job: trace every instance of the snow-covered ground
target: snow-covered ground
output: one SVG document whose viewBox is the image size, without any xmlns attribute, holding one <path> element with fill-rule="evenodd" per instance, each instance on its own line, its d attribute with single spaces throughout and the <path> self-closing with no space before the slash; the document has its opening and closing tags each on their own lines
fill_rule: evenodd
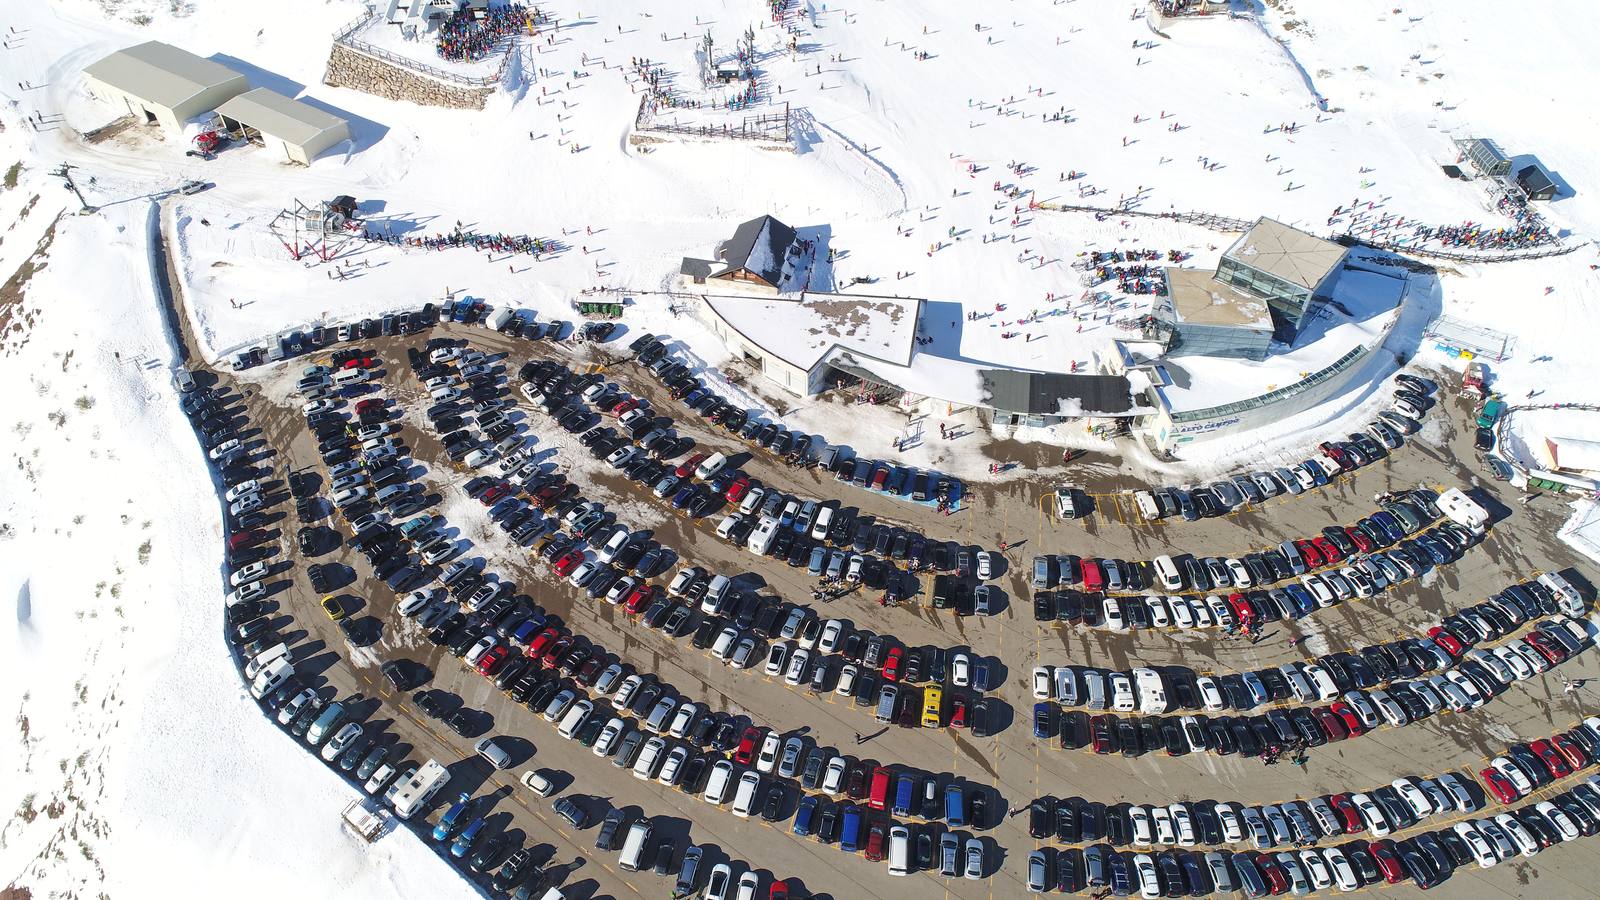
<svg viewBox="0 0 1600 900">
<path fill-rule="evenodd" d="M 1012 186 L 1046 202 L 1273 217 L 1318 233 L 1368 225 L 1386 212 L 1430 224 L 1501 223 L 1480 184 L 1445 179 L 1455 136 L 1490 136 L 1519 161 L 1536 158 L 1557 175 L 1564 194 L 1541 208 L 1569 242 L 1589 242 L 1600 228 L 1590 7 L 1572 0 L 1507 8 L 1487 0 L 1281 0 L 1244 19 L 1173 23 L 1157 37 L 1127 3 L 801 4 L 804 14 L 779 28 L 759 0 L 540 4 L 571 27 L 529 42 L 512 86 L 481 112 L 422 108 L 320 84 L 332 31 L 363 11 L 354 0 L 170 3 L 165 0 L 54 0 L 8 8 L 0 64 L 0 172 L 21 162 L 17 184 L 0 191 L 0 277 L 18 271 L 70 197 L 47 171 L 67 160 L 99 215 L 63 218 L 21 301 L 0 296 L 8 393 L 0 580 L 18 605 L 0 654 L 0 695 L 20 725 L 2 779 L 16 815 L 0 834 L 0 862 L 38 893 L 186 896 L 223 881 L 282 894 L 316 871 L 320 892 L 350 897 L 466 893 L 465 885 L 402 835 L 361 853 L 335 827 L 348 791 L 266 725 L 242 691 L 220 644 L 216 499 L 166 380 L 170 356 L 148 283 L 149 198 L 193 177 L 216 183 L 171 213 L 194 324 L 211 359 L 290 327 L 467 295 L 567 319 L 578 292 L 601 285 L 631 296 L 628 329 L 672 334 L 690 356 L 714 367 L 726 354 L 706 329 L 667 308 L 680 256 L 704 257 L 743 220 L 771 212 L 820 246 L 814 289 L 870 278 L 862 293 L 913 296 L 981 315 L 945 353 L 972 362 L 1058 370 L 1101 353 L 1149 298 L 1119 295 L 1094 308 L 1074 264 L 1095 249 L 1177 250 L 1208 267 L 1232 236 L 1166 221 L 1028 210 Z M 154 37 L 240 68 L 257 84 L 314 99 L 350 117 L 357 141 L 305 168 L 287 168 L 248 148 L 204 162 L 139 129 L 91 145 L 80 138 L 115 114 L 83 91 L 80 69 L 108 52 Z M 1516 353 L 1490 370 L 1512 402 L 1589 400 L 1589 354 L 1600 306 L 1594 247 L 1532 263 L 1441 265 L 1429 308 L 1516 336 Z M 729 143 L 628 143 L 639 99 L 636 61 L 646 58 L 692 90 L 703 33 L 725 54 L 753 27 L 762 102 L 726 116 L 796 111 L 795 153 Z M 466 229 L 538 236 L 566 246 L 549 258 L 369 247 L 333 265 L 292 260 L 265 227 L 280 208 L 347 193 L 379 228 L 416 237 Z M 984 434 L 941 443 L 891 409 L 791 403 L 785 421 L 879 454 L 909 434 L 907 460 L 982 479 Z M 1266 433 L 1212 445 L 1195 463 L 1217 467 L 1315 438 L 1331 416 L 1369 410 L 1378 398 L 1360 388 Z M 1514 440 L 1600 436 L 1596 417 L 1515 415 Z M 1461 365 L 1422 341 L 1422 365 Z M 1018 436 L 1082 444 L 1085 435 L 1063 432 Z M 1419 341 L 1423 323 L 1402 320 L 1405 336 Z M 1231 366 L 1216 378 L 1265 377 Z"/>
</svg>

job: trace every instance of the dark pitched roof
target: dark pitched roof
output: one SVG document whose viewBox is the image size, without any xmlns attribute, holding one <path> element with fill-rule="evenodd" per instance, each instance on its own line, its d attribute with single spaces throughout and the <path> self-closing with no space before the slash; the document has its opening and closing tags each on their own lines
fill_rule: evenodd
<svg viewBox="0 0 1600 900">
<path fill-rule="evenodd" d="M 727 271 L 747 269 L 775 287 L 779 284 L 788 249 L 796 239 L 796 231 L 767 214 L 739 225 L 731 238 L 719 245 L 716 256 L 728 266 Z"/>
<path fill-rule="evenodd" d="M 1078 375 L 1055 373 L 1032 373 L 1006 369 L 980 369 L 984 400 L 998 411 L 1032 415 L 1069 416 L 1104 415 L 1124 415 L 1135 409 L 1129 379 L 1119 375 Z"/>
<path fill-rule="evenodd" d="M 701 280 L 708 278 L 716 266 L 716 262 L 694 258 L 683 257 L 680 264 L 680 274 Z"/>
<path fill-rule="evenodd" d="M 1531 195 L 1556 188 L 1554 183 L 1538 165 L 1529 165 L 1516 172 L 1516 182 Z"/>
</svg>

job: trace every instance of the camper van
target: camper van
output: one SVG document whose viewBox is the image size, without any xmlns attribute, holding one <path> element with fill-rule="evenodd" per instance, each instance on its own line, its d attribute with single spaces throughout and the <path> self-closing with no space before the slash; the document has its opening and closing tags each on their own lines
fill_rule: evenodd
<svg viewBox="0 0 1600 900">
<path fill-rule="evenodd" d="M 408 819 L 419 810 L 424 808 L 433 797 L 450 782 L 450 773 L 442 764 L 430 759 L 408 780 L 401 785 L 393 800 L 393 807 L 396 815 L 403 819 Z"/>
</svg>

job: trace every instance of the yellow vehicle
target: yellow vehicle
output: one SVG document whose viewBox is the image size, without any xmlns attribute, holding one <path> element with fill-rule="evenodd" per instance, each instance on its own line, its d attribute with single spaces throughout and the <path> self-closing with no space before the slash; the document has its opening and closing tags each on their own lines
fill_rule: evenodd
<svg viewBox="0 0 1600 900">
<path fill-rule="evenodd" d="M 321 601 L 321 605 L 331 620 L 338 621 L 344 618 L 346 614 L 343 605 L 337 597 L 333 595 L 327 595 Z"/>
<path fill-rule="evenodd" d="M 943 727 L 942 698 L 942 689 L 936 686 L 930 686 L 924 689 L 923 700 L 922 727 L 937 728 Z"/>
</svg>

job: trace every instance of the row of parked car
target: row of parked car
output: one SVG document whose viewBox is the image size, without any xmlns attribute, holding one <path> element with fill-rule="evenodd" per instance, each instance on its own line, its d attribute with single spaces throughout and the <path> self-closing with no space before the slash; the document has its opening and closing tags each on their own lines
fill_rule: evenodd
<svg viewBox="0 0 1600 900">
<path fill-rule="evenodd" d="M 1404 445 L 1405 436 L 1415 433 L 1432 402 L 1428 397 L 1437 388 L 1428 380 L 1405 374 L 1395 375 L 1394 407 L 1381 413 L 1362 430 L 1349 434 L 1347 440 L 1322 442 L 1318 448 L 1320 455 L 1307 458 L 1296 464 L 1242 474 L 1205 485 L 1133 491 L 1133 499 L 1140 516 L 1149 522 L 1176 516 L 1189 521 L 1226 514 L 1240 507 L 1257 505 L 1279 495 L 1297 495 L 1325 485 L 1347 473 L 1382 459 Z"/>
<path fill-rule="evenodd" d="M 1510 804 L 1569 775 L 1600 763 L 1600 717 L 1588 717 L 1568 729 L 1535 741 L 1510 744 L 1505 753 L 1492 759 L 1479 773 L 1488 791 L 1501 803 Z"/>
<path fill-rule="evenodd" d="M 757 446 L 795 464 L 808 464 L 816 455 L 824 469 L 834 474 L 839 481 L 873 491 L 919 502 L 953 503 L 961 494 L 960 482 L 948 476 L 886 461 L 858 459 L 848 447 L 827 444 L 808 435 L 792 432 L 778 423 L 764 423 L 731 404 L 693 376 L 688 366 L 675 360 L 661 337 L 645 334 L 628 345 L 639 364 L 658 378 L 674 397 L 705 418 Z"/>
<path fill-rule="evenodd" d="M 1388 796 L 1342 795 L 1262 810 L 1221 803 L 1188 809 L 1168 809 L 1166 820 L 1185 821 L 1192 832 L 1198 827 L 1231 828 L 1256 843 L 1256 851 L 1199 853 L 1178 847 L 1155 853 L 1152 846 L 1163 843 L 1154 809 L 1134 807 L 1106 818 L 1108 824 L 1127 816 L 1123 829 L 1144 828 L 1153 852 L 1127 852 L 1101 842 L 1085 848 L 1041 848 L 1028 855 L 1028 891 L 1107 889 L 1119 897 L 1134 894 L 1146 898 L 1243 894 L 1249 898 L 1333 889 L 1345 892 L 1410 881 L 1425 890 L 1440 885 L 1458 868 L 1473 866 L 1485 870 L 1510 859 L 1531 857 L 1547 847 L 1600 833 L 1600 776 L 1595 776 L 1545 801 L 1488 817 L 1470 818 L 1482 806 L 1464 792 L 1459 794 L 1424 779 L 1397 779 Z M 1455 824 L 1398 841 L 1380 836 L 1390 833 L 1390 815 L 1413 825 L 1441 812 L 1462 814 Z M 1315 842 L 1354 834 L 1367 829 L 1378 839 L 1356 839 L 1317 849 Z M 1299 849 L 1270 850 L 1289 842 Z M 1176 840 L 1178 825 L 1167 825 Z"/>
<path fill-rule="evenodd" d="M 1460 712 L 1480 706 L 1515 682 L 1514 670 L 1489 654 L 1487 663 L 1472 659 L 1453 659 L 1455 668 L 1423 678 L 1391 681 L 1384 688 L 1338 690 L 1354 666 L 1336 667 L 1327 661 L 1218 676 L 1201 676 L 1190 683 L 1165 671 L 1106 672 L 1086 667 L 1062 667 L 1035 673 L 1036 696 L 1047 691 L 1051 697 L 1067 697 L 1068 704 L 1110 702 L 1123 712 L 1172 706 L 1182 683 L 1212 713 L 1228 708 L 1225 703 L 1247 704 L 1241 711 L 1275 700 L 1296 700 L 1307 705 L 1268 709 L 1264 713 L 1238 716 L 1146 714 L 1134 720 L 1073 709 L 1062 712 L 1055 702 L 1041 701 L 1034 708 L 1034 736 L 1043 739 L 1056 736 L 1062 749 L 1090 748 L 1098 754 L 1120 753 L 1130 757 L 1161 750 L 1172 756 L 1205 751 L 1213 754 L 1254 756 L 1287 748 L 1320 745 L 1362 735 L 1385 724 L 1399 728 L 1447 709 Z M 1536 650 L 1546 668 L 1592 642 L 1585 627 L 1565 617 L 1545 621 L 1519 646 L 1548 648 L 1549 657 Z M 1437 668 L 1450 657 L 1440 649 L 1431 659 L 1420 652 L 1411 666 L 1427 660 Z M 1429 647 L 1430 642 L 1417 641 L 1414 649 Z"/>
</svg>

